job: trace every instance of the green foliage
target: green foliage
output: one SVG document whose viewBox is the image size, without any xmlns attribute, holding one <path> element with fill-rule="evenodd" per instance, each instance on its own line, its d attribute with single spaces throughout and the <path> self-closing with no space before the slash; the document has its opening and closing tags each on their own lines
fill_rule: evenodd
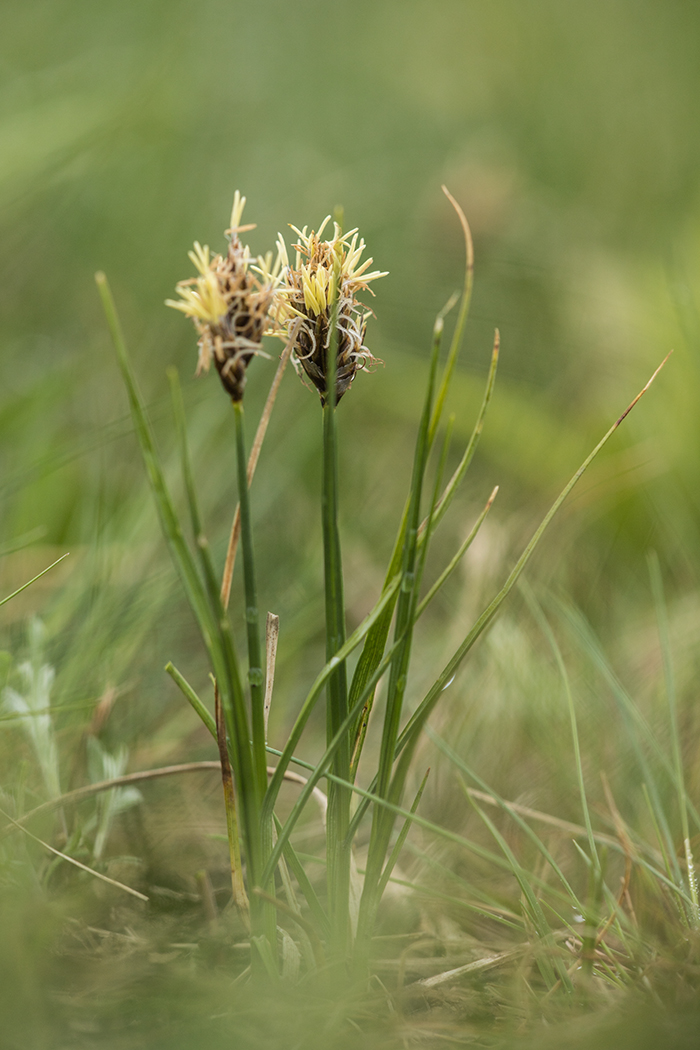
<svg viewBox="0 0 700 1050">
<path fill-rule="evenodd" d="M 692 875 L 700 825 L 696 749 L 699 337 L 697 223 L 698 13 L 691 5 L 633 2 L 396 5 L 232 4 L 126 3 L 115 6 L 47 1 L 7 11 L 0 51 L 0 226 L 3 235 L 2 478 L 0 712 L 0 855 L 2 1027 L 8 1046 L 230 1046 L 347 1045 L 694 1046 L 697 1028 L 697 889 Z M 251 497 L 228 626 L 216 599 L 245 442 L 213 382 L 190 382 L 194 356 L 186 328 L 162 308 L 194 235 L 214 241 L 233 183 L 256 191 L 261 245 L 287 220 L 317 219 L 341 198 L 390 274 L 378 300 L 370 347 L 386 363 L 327 416 L 327 486 L 338 486 L 334 515 L 320 519 L 319 417 L 303 387 L 283 383 Z M 428 370 L 426 350 L 436 309 L 453 285 L 462 246 L 436 189 L 445 180 L 475 227 L 478 264 L 467 355 L 458 361 L 456 334 L 436 384 L 426 466 L 408 478 Z M 246 849 L 268 894 L 251 899 L 262 970 L 283 975 L 271 993 L 250 990 L 247 917 L 234 909 L 217 758 L 213 671 L 220 685 Z M 88 276 L 99 264 L 109 272 L 142 386 L 131 402 L 183 588 L 160 537 Z M 537 552 L 527 544 L 567 476 L 668 349 L 676 351 L 653 395 L 601 452 Z M 245 673 L 261 664 L 258 630 L 244 608 L 276 611 L 282 626 L 268 734 Z M 333 969 L 352 941 L 363 879 L 368 887 L 353 973 L 374 973 L 369 989 Z M 245 415 L 256 419 L 273 371 L 261 360 L 251 370 Z M 122 778 L 127 769 L 159 776 L 65 799 L 60 795 Z M 494 325 L 504 333 L 498 385 L 487 355 Z M 176 428 L 162 373 L 173 362 L 185 378 L 174 394 Z M 322 537 L 335 557 L 324 618 Z M 39 647 L 25 629 L 37 615 L 46 626 Z M 320 790 L 331 795 L 330 829 L 324 832 Z M 454 415 L 450 448 L 440 419 Z M 336 632 L 338 665 L 324 647 Z"/>
</svg>

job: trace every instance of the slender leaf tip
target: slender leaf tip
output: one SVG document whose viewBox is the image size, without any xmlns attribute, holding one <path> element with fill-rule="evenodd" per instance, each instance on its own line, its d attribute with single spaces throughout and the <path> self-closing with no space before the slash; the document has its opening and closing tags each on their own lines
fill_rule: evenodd
<svg viewBox="0 0 700 1050">
<path fill-rule="evenodd" d="M 473 241 L 469 224 L 461 207 L 444 184 L 441 187 L 443 192 L 452 205 L 456 212 L 464 232 L 466 248 L 466 256 L 467 270 L 471 272 L 474 268 L 474 254 Z"/>
<path fill-rule="evenodd" d="M 629 405 L 616 422 L 613 429 L 620 425 L 644 394 L 650 387 L 660 372 L 667 362 L 673 352 L 672 348 L 656 369 L 646 384 Z"/>
</svg>

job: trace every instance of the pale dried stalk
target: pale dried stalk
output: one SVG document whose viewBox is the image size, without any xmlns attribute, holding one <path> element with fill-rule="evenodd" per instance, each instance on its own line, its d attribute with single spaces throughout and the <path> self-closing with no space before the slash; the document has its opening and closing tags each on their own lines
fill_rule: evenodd
<svg viewBox="0 0 700 1050">
<path fill-rule="evenodd" d="M 74 804 L 105 791 L 167 776 L 184 774 L 192 772 L 221 771 L 221 763 L 217 760 L 203 760 L 194 762 L 179 764 L 126 774 L 115 778 L 83 786 L 43 803 L 16 820 L 3 813 L 11 823 L 1 830 L 4 834 L 16 826 L 22 828 L 28 821 L 41 813 L 49 812 L 65 805 Z M 285 770 L 284 780 L 302 787 L 308 782 L 305 777 L 291 770 Z M 323 814 L 327 805 L 327 797 L 320 788 L 315 787 L 313 793 Z M 275 767 L 267 766 L 268 777 L 275 773 Z"/>
<path fill-rule="evenodd" d="M 266 677 L 264 703 L 264 715 L 265 737 L 267 741 L 268 721 L 272 698 L 279 631 L 279 617 L 268 611 L 266 627 Z"/>
<path fill-rule="evenodd" d="M 233 776 L 229 758 L 223 712 L 218 690 L 215 686 L 215 715 L 222 779 L 227 827 L 227 837 L 229 846 L 232 893 L 233 901 L 241 914 L 247 917 L 249 910 L 249 903 L 244 884 L 238 829 Z"/>
<path fill-rule="evenodd" d="M 247 482 L 250 486 L 255 472 L 261 448 L 282 377 L 292 352 L 298 330 L 298 324 L 294 324 L 283 351 L 258 426 L 247 465 Z M 230 534 L 221 587 L 221 600 L 224 611 L 228 607 L 235 561 L 240 534 L 240 503 L 236 507 Z"/>
</svg>

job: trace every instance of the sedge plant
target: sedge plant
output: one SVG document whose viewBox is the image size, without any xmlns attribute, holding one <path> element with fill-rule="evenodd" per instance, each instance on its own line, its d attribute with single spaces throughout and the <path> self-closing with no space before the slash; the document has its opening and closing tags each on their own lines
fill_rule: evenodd
<svg viewBox="0 0 700 1050">
<path fill-rule="evenodd" d="M 426 373 L 426 385 L 408 492 L 381 594 L 362 622 L 347 636 L 338 509 L 341 489 L 336 415 L 357 374 L 375 360 L 364 342 L 371 313 L 360 297 L 385 275 L 372 267 L 357 229 L 344 233 L 339 216 L 326 218 L 317 231 L 296 227 L 292 256 L 281 236 L 274 253 L 255 258 L 241 240 L 244 198 L 235 194 L 227 252 L 221 256 L 196 243 L 190 255 L 198 274 L 178 285 L 179 298 L 168 303 L 194 321 L 198 336 L 200 373 L 214 365 L 233 407 L 233 441 L 238 481 L 238 504 L 221 585 L 201 518 L 187 444 L 187 424 L 176 374 L 171 381 L 189 518 L 190 538 L 167 485 L 106 276 L 96 277 L 130 402 L 134 425 L 164 534 L 206 650 L 214 686 L 214 713 L 171 662 L 166 668 L 217 743 L 220 756 L 234 903 L 249 927 L 253 976 L 275 979 L 303 957 L 307 969 L 341 968 L 364 979 L 371 966 L 372 940 L 383 896 L 412 824 L 436 830 L 418 811 L 426 779 L 408 805 L 404 798 L 415 751 L 430 716 L 459 667 L 514 588 L 550 522 L 580 477 L 651 383 L 651 379 L 567 482 L 503 583 L 418 704 L 406 710 L 415 624 L 466 553 L 494 502 L 496 488 L 466 538 L 434 582 L 422 586 L 429 546 L 473 460 L 494 387 L 501 340 L 497 331 L 481 407 L 455 472 L 444 481 L 450 434 L 442 419 L 467 320 L 473 280 L 473 248 L 467 220 L 458 204 L 445 189 L 464 231 L 466 262 L 463 290 L 437 315 Z M 270 632 L 263 647 L 256 591 L 255 540 L 249 488 L 274 396 L 289 354 L 297 371 L 319 395 L 326 658 L 299 709 L 283 748 L 275 750 L 266 739 L 277 634 Z M 243 405 L 247 371 L 268 336 L 283 338 L 286 347 L 249 459 L 247 454 Z M 326 782 L 326 895 L 317 893 L 291 837 L 296 824 Z M 484 814 L 506 858 L 487 852 L 493 863 L 514 868 L 530 921 L 545 945 L 550 934 L 532 885 Z M 243 567 L 244 660 L 227 613 L 233 566 L 240 537 Z M 295 752 L 325 694 L 325 747 L 315 762 L 303 762 Z M 364 785 L 359 782 L 360 761 L 369 731 L 377 737 L 376 763 Z M 302 788 L 284 820 L 276 810 L 281 785 L 291 777 Z M 352 849 L 360 827 L 369 827 L 365 872 L 358 873 Z M 542 959 L 543 973 L 549 987 L 570 985 L 565 970 Z M 459 301 L 457 320 L 444 364 L 441 353 L 446 317 Z M 292 949 L 276 923 L 283 915 L 297 925 L 300 947 Z M 380 714 L 373 704 L 381 681 L 386 684 L 386 702 Z M 591 865 L 600 866 L 588 822 Z M 442 832 L 469 850 L 478 848 L 457 835 Z M 359 649 L 359 657 L 351 675 L 347 659 Z"/>
</svg>

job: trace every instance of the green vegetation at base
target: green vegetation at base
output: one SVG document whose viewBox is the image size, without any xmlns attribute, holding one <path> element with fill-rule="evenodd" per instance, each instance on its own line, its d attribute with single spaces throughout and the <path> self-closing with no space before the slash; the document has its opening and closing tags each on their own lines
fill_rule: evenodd
<svg viewBox="0 0 700 1050">
<path fill-rule="evenodd" d="M 3 356 L 1 370 L 0 709 L 0 1020 L 7 1046 L 85 1047 L 303 1046 L 692 1047 L 697 1040 L 698 894 L 692 870 L 700 850 L 695 694 L 699 580 L 697 403 L 700 397 L 697 224 L 698 15 L 689 3 L 495 4 L 353 5 L 201 3 L 125 2 L 117 7 L 48 0 L 6 13 L 0 93 Z M 228 625 L 222 625 L 216 598 L 249 443 L 276 365 L 255 360 L 246 390 L 246 426 L 227 409 L 214 378 L 195 381 L 192 334 L 163 305 L 195 235 L 214 244 L 235 184 L 255 191 L 259 229 L 250 235 L 255 252 L 288 222 L 316 221 L 340 199 L 391 274 L 377 291 L 370 346 L 384 364 L 325 415 L 326 468 L 321 472 L 320 418 L 312 397 L 288 375 L 281 388 L 244 517 Z M 418 440 L 434 314 L 459 280 L 461 244 L 438 186 L 445 181 L 464 205 L 475 230 L 477 267 L 467 339 L 443 408 L 452 428 L 429 426 L 432 460 Z M 157 489 L 170 500 L 170 539 L 190 587 L 189 607 L 160 535 L 90 275 L 99 266 L 108 271 L 142 390 L 134 389 Z M 562 484 L 671 347 L 676 352 L 653 391 L 590 465 L 521 577 L 511 572 Z M 258 673 L 261 636 L 248 607 L 281 617 L 269 729 Z M 251 894 L 258 975 L 280 975 L 266 991 L 251 985 L 246 852 L 252 848 L 263 891 Z M 240 788 L 224 802 L 218 755 L 228 755 L 226 735 Z M 256 693 L 250 762 L 241 749 L 250 683 Z M 337 974 L 359 918 L 362 964 Z M 502 330 L 498 384 L 486 377 L 494 325 Z M 329 827 L 356 833 L 354 854 L 339 834 L 325 848 L 325 795 L 331 794 Z M 470 475 L 445 510 L 439 495 L 465 461 Z M 179 440 L 164 372 L 174 363 L 184 379 L 175 396 Z M 508 597 L 492 622 L 489 601 L 507 579 Z M 317 674 L 339 646 L 347 686 L 334 665 Z M 227 682 L 217 711 L 210 672 Z"/>
</svg>

